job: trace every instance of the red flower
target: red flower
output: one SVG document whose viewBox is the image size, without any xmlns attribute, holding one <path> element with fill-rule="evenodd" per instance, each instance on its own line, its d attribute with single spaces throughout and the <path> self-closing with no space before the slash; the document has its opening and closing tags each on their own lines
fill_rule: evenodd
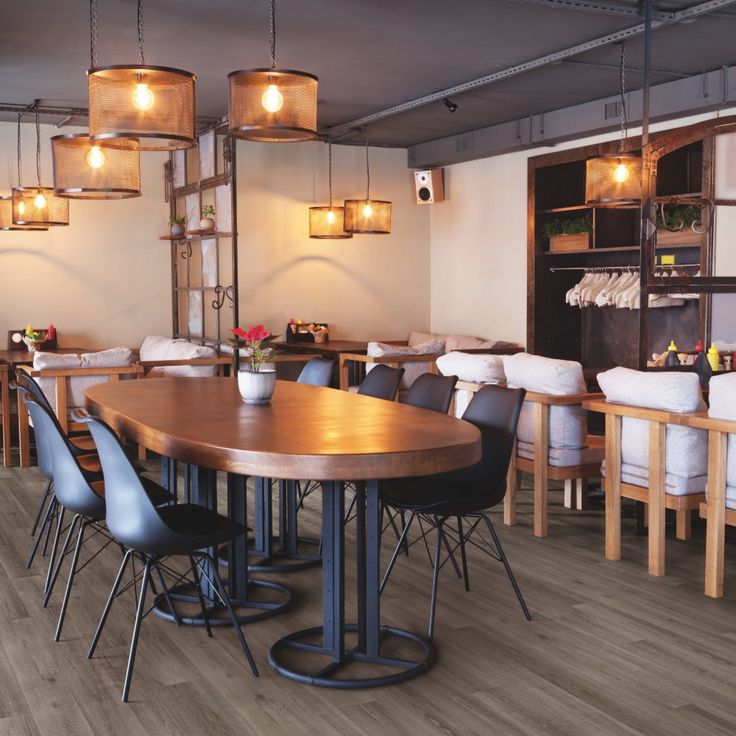
<svg viewBox="0 0 736 736">
<path fill-rule="evenodd" d="M 255 326 L 251 326 L 248 331 L 248 339 L 255 341 L 260 341 L 265 339 L 271 336 L 271 333 L 266 329 L 264 325 L 260 324 Z"/>
<path fill-rule="evenodd" d="M 238 327 L 230 330 L 236 337 L 242 340 L 244 340 L 248 339 L 248 335 L 245 331 Z"/>
</svg>

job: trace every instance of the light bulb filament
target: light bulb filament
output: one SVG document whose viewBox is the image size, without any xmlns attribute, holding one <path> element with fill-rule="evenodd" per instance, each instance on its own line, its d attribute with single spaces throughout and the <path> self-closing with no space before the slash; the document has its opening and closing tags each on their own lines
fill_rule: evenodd
<svg viewBox="0 0 736 736">
<path fill-rule="evenodd" d="M 38 193 L 34 200 L 34 204 L 37 209 L 45 209 L 47 202 L 46 198 L 42 193 Z"/>
<path fill-rule="evenodd" d="M 613 176 L 614 180 L 618 183 L 623 183 L 627 181 L 630 176 L 630 172 L 628 166 L 622 163 L 619 163 L 614 170 Z"/>
<path fill-rule="evenodd" d="M 26 206 L 24 201 L 20 201 L 19 205 L 18 206 L 18 211 L 19 215 L 24 215 L 26 211 Z"/>
<path fill-rule="evenodd" d="M 363 213 L 364 217 L 369 218 L 372 216 L 373 212 L 371 205 L 367 202 L 364 207 L 363 209 Z"/>
<path fill-rule="evenodd" d="M 86 161 L 89 166 L 94 169 L 99 169 L 105 164 L 105 155 L 100 147 L 96 145 L 90 146 L 90 148 L 86 156 Z"/>
<path fill-rule="evenodd" d="M 280 111 L 284 102 L 283 96 L 276 84 L 269 84 L 266 90 L 263 94 L 261 100 L 262 105 L 266 111 L 273 113 Z"/>
<path fill-rule="evenodd" d="M 326 218 L 327 222 L 331 224 L 335 222 L 335 214 L 331 208 L 327 213 Z"/>
<path fill-rule="evenodd" d="M 133 96 L 133 103 L 136 108 L 142 111 L 148 111 L 153 105 L 155 100 L 155 96 L 146 83 L 137 83 L 135 89 Z"/>
</svg>

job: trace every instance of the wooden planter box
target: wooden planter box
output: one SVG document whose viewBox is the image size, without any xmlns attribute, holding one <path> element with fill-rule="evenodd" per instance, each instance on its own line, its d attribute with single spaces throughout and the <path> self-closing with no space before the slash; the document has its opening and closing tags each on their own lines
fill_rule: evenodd
<svg viewBox="0 0 736 736">
<path fill-rule="evenodd" d="M 573 235 L 559 235 L 550 237 L 549 242 L 549 252 L 565 252 L 583 250 L 589 249 L 590 245 L 590 233 L 581 233 Z"/>
<path fill-rule="evenodd" d="M 703 234 L 695 233 L 690 227 L 686 227 L 679 231 L 671 231 L 664 229 L 657 229 L 656 242 L 658 246 L 687 245 L 700 246 L 703 242 Z"/>
</svg>

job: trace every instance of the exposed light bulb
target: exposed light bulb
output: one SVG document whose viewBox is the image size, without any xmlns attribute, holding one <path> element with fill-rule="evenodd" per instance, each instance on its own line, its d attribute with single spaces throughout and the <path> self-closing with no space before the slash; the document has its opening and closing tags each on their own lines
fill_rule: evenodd
<svg viewBox="0 0 736 736">
<path fill-rule="evenodd" d="M 24 215 L 26 211 L 25 201 L 20 201 L 19 205 L 18 206 L 18 211 L 19 215 Z"/>
<path fill-rule="evenodd" d="M 267 112 L 275 113 L 281 110 L 284 101 L 283 96 L 275 84 L 269 84 L 266 90 L 263 94 L 261 100 L 262 105 Z"/>
<path fill-rule="evenodd" d="M 627 181 L 630 176 L 630 172 L 628 166 L 622 163 L 619 163 L 614 170 L 613 175 L 614 180 L 618 183 L 623 183 Z"/>
<path fill-rule="evenodd" d="M 132 99 L 135 107 L 142 111 L 148 111 L 154 104 L 155 98 L 153 93 L 146 83 L 137 83 Z"/>
<path fill-rule="evenodd" d="M 362 211 L 364 216 L 364 217 L 369 218 L 371 217 L 373 213 L 373 209 L 369 203 L 368 204 L 367 202 Z"/>
<path fill-rule="evenodd" d="M 46 207 L 47 203 L 46 197 L 42 193 L 38 193 L 34 200 L 34 206 L 38 209 L 43 209 Z"/>
<path fill-rule="evenodd" d="M 327 222 L 331 224 L 335 222 L 336 216 L 335 218 L 335 213 L 330 209 L 327 214 L 326 217 Z"/>
<path fill-rule="evenodd" d="M 89 166 L 94 169 L 100 169 L 104 164 L 106 159 L 105 155 L 100 147 L 94 144 L 89 150 L 86 156 L 86 161 Z"/>
</svg>

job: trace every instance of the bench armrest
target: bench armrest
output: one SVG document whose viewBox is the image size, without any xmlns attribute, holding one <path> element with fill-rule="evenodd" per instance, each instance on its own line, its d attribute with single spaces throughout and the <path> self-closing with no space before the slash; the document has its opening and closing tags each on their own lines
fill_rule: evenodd
<svg viewBox="0 0 736 736">
<path fill-rule="evenodd" d="M 641 419 L 653 422 L 689 426 L 692 419 L 697 418 L 706 418 L 706 412 L 697 412 L 681 413 L 635 406 L 614 403 L 601 400 L 591 400 L 583 402 L 583 407 L 591 411 L 602 413 L 606 415 Z"/>
</svg>

